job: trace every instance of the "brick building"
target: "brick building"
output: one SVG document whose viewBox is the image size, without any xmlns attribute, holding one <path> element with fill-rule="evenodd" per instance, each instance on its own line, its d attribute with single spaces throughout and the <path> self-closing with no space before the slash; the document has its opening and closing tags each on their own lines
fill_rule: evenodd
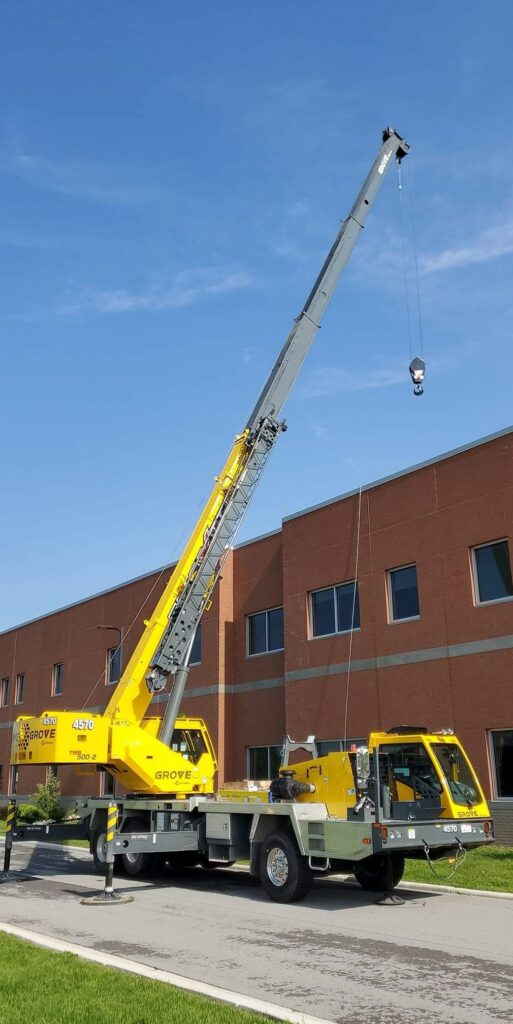
<svg viewBox="0 0 513 1024">
<path fill-rule="evenodd" d="M 462 739 L 492 800 L 501 835 L 513 842 L 513 588 L 509 558 L 513 539 L 513 427 L 435 459 L 284 519 L 280 530 L 237 546 L 227 559 L 212 608 L 205 616 L 197 640 L 183 710 L 206 719 L 219 755 L 219 779 L 273 775 L 285 733 L 299 740 L 314 732 L 324 751 L 365 737 L 370 729 L 408 723 L 437 729 L 451 726 Z M 18 715 L 59 708 L 102 710 L 167 577 L 167 572 L 152 573 L 0 634 L 0 765 L 2 794 L 12 788 L 9 754 L 12 721 Z M 65 794 L 108 792 L 109 778 L 102 774 L 81 778 L 64 766 L 58 770 Z M 29 794 L 45 772 L 32 768 L 21 768 L 17 793 Z"/>
</svg>

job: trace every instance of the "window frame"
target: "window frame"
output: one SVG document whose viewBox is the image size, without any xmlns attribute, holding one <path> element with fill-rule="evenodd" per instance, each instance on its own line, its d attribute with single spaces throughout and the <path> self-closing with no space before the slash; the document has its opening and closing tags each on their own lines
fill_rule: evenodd
<svg viewBox="0 0 513 1024">
<path fill-rule="evenodd" d="M 359 586 L 359 579 L 353 579 L 344 581 L 325 587 L 320 587 L 308 592 L 308 640 L 322 640 L 329 637 L 349 635 L 361 631 L 361 616 Z M 350 627 L 342 630 L 337 629 L 333 632 L 328 633 L 316 634 L 313 633 L 314 619 L 313 598 L 314 594 L 325 592 L 331 590 L 333 594 L 335 624 L 338 626 L 338 602 L 336 592 L 337 588 L 353 585 L 352 584 L 356 586 L 358 597 L 359 621 L 359 625 Z"/>
<path fill-rule="evenodd" d="M 386 592 L 387 614 L 387 623 L 392 625 L 410 622 L 419 621 L 421 617 L 420 612 L 419 581 L 418 582 L 417 561 L 412 561 L 386 570 Z M 415 566 L 416 571 L 417 595 L 419 611 L 416 615 L 397 618 L 393 618 L 393 611 L 392 574 L 403 569 L 407 569 Z"/>
<path fill-rule="evenodd" d="M 271 766 L 271 750 L 276 748 L 280 753 L 280 762 L 283 750 L 283 744 L 267 744 L 263 743 L 259 744 L 250 745 L 246 747 L 246 763 L 247 771 L 246 778 L 251 781 L 259 781 L 259 779 L 253 779 L 250 771 L 251 751 L 256 750 L 267 750 L 267 772 L 266 779 L 272 779 L 273 776 L 270 770 Z"/>
<path fill-rule="evenodd" d="M 107 649 L 106 653 L 105 668 L 105 685 L 110 686 L 117 686 L 122 675 L 122 640 L 119 644 Z M 113 680 L 109 679 L 110 668 L 114 660 L 113 652 L 115 652 L 119 650 L 119 674 L 117 679 Z"/>
<path fill-rule="evenodd" d="M 20 705 L 24 703 L 24 696 L 25 676 L 25 672 L 16 674 L 15 690 L 14 695 L 14 705 Z M 21 692 L 21 698 L 20 695 L 20 690 Z"/>
<path fill-rule="evenodd" d="M 498 790 L 497 767 L 495 757 L 494 741 L 493 737 L 495 733 L 513 732 L 513 725 L 510 727 L 487 729 L 488 756 L 489 755 L 491 791 L 492 795 L 491 799 L 494 801 L 502 801 L 511 803 L 513 800 L 513 796 L 498 796 Z"/>
<path fill-rule="evenodd" d="M 471 571 L 472 584 L 474 603 L 474 607 L 483 607 L 492 605 L 505 603 L 513 601 L 513 595 L 485 600 L 481 600 L 479 593 L 480 592 L 478 570 L 475 551 L 503 543 L 507 545 L 509 563 L 510 565 L 510 573 L 512 573 L 511 561 L 508 537 L 503 537 L 495 540 L 482 543 L 470 547 Z"/>
<path fill-rule="evenodd" d="M 266 656 L 282 652 L 285 650 L 284 607 L 281 603 L 280 605 L 274 606 L 250 613 L 246 613 L 246 658 L 252 658 Z M 252 653 L 250 651 L 250 619 L 258 615 L 266 615 L 266 650 Z M 269 613 L 280 609 L 283 611 L 283 646 L 278 648 L 269 649 Z"/>
<path fill-rule="evenodd" d="M 64 662 L 57 662 L 59 663 L 54 663 L 52 673 L 52 682 L 51 693 L 53 697 L 62 696 L 63 690 L 62 686 L 64 673 Z M 59 675 L 60 686 L 60 690 L 57 690 L 57 678 Z M 57 672 L 58 668 L 59 669 L 63 670 L 59 673 Z"/>
<path fill-rule="evenodd" d="M 4 708 L 9 706 L 9 695 L 10 677 L 3 677 L 1 681 L 0 698 L 0 707 Z M 4 690 L 5 692 L 5 701 L 4 698 Z"/>
</svg>

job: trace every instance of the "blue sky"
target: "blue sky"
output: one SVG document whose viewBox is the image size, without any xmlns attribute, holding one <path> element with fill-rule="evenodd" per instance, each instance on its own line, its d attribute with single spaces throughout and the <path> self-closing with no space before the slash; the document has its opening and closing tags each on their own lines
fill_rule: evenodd
<svg viewBox="0 0 513 1024">
<path fill-rule="evenodd" d="M 234 436 L 239 430 L 379 146 L 381 129 L 391 122 L 413 147 L 403 169 L 407 276 L 411 291 L 411 348 L 419 350 L 411 215 L 415 226 L 427 378 L 424 398 L 412 397 L 397 176 L 390 171 L 286 410 L 290 430 L 281 438 L 241 532 L 241 539 L 279 527 L 282 516 L 510 425 L 513 420 L 509 372 L 513 311 L 513 141 L 511 108 L 513 7 L 509 2 L 390 3 L 295 0 L 175 2 L 5 0 L 2 9 L 0 88 L 2 434 L 1 570 L 0 629 L 153 569 L 176 556 Z"/>
</svg>

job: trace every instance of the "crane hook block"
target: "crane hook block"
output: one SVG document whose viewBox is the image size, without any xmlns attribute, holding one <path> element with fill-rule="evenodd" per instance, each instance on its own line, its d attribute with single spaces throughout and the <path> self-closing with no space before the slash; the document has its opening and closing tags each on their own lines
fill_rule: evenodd
<svg viewBox="0 0 513 1024">
<path fill-rule="evenodd" d="M 423 395 L 423 385 L 426 367 L 423 359 L 419 357 L 415 357 L 410 364 L 409 370 L 414 386 L 414 395 Z"/>
</svg>

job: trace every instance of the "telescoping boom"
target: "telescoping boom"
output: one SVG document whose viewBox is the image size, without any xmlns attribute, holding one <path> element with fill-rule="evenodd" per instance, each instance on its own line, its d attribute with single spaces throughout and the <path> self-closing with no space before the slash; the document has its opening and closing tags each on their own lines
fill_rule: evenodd
<svg viewBox="0 0 513 1024">
<path fill-rule="evenodd" d="M 180 719 L 180 727 L 188 733 L 190 744 L 200 732 L 202 751 L 193 770 L 190 761 L 170 747 L 186 683 L 188 658 L 200 618 L 210 604 L 220 569 L 250 502 L 271 451 L 285 425 L 280 419 L 281 411 L 320 326 L 323 317 L 386 174 L 394 160 L 402 161 L 410 147 L 396 131 L 388 127 L 383 133 L 382 144 L 351 209 L 340 228 L 311 291 L 284 344 L 244 428 L 237 437 L 206 504 L 110 700 L 104 715 L 48 711 L 39 718 L 20 718 L 13 734 L 13 764 L 77 763 L 104 767 L 117 776 L 124 787 L 142 793 L 193 792 L 212 793 L 216 764 L 213 749 L 202 721 Z M 165 689 L 169 675 L 174 675 L 173 691 L 162 719 L 144 719 L 154 695 Z"/>
</svg>

